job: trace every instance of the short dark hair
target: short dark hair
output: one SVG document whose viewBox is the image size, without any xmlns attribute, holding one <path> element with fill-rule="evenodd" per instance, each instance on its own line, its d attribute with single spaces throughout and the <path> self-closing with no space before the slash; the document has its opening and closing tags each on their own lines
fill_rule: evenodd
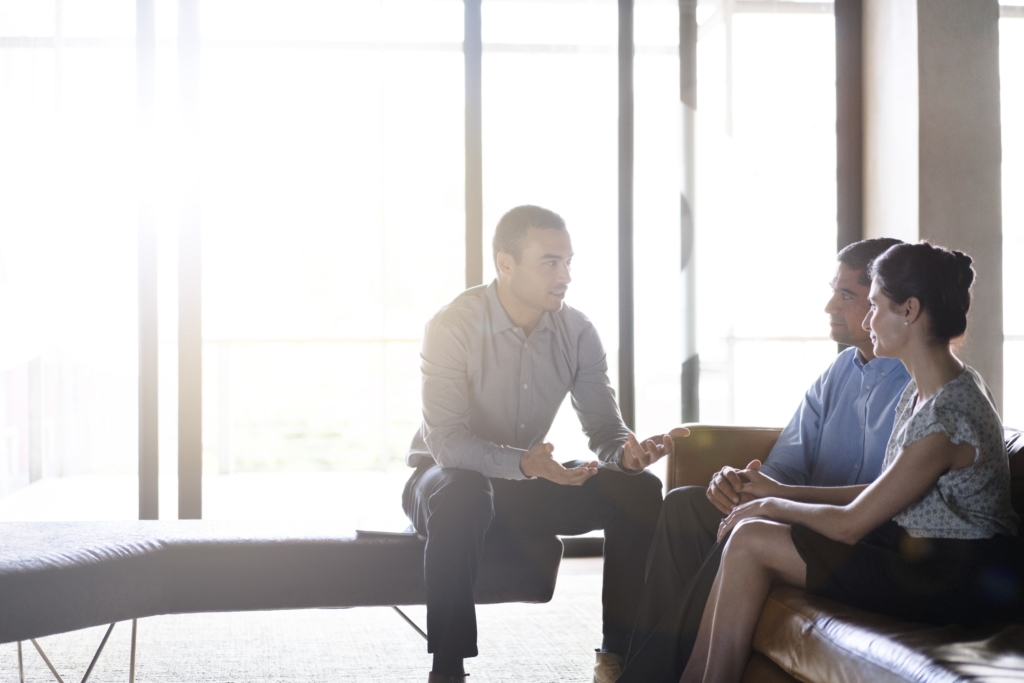
<svg viewBox="0 0 1024 683">
<path fill-rule="evenodd" d="M 883 237 L 863 240 L 856 242 L 845 247 L 838 253 L 837 260 L 852 270 L 861 272 L 859 283 L 865 286 L 870 286 L 871 280 L 868 270 L 871 263 L 889 248 L 904 242 L 894 238 Z"/>
<path fill-rule="evenodd" d="M 493 254 L 495 261 L 499 252 L 503 251 L 513 256 L 517 263 L 520 261 L 528 228 L 566 230 L 565 220 L 553 211 L 535 205 L 523 205 L 515 207 L 504 214 L 497 224 L 492 244 Z"/>
<path fill-rule="evenodd" d="M 922 311 L 928 311 L 931 335 L 935 340 L 946 343 L 964 334 L 967 323 L 966 317 L 971 303 L 971 289 L 975 276 L 971 257 L 959 251 L 953 251 L 924 242 L 914 244 L 901 244 L 892 247 L 874 261 L 871 267 L 871 276 L 877 280 L 879 288 L 897 306 L 915 296 L 920 302 Z"/>
</svg>

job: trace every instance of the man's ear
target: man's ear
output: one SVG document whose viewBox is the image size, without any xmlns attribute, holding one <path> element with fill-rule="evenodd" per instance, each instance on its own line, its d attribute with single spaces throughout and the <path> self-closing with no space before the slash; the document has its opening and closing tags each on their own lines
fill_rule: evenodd
<svg viewBox="0 0 1024 683">
<path fill-rule="evenodd" d="M 496 258 L 496 266 L 499 274 L 506 276 L 506 277 L 510 275 L 516 265 L 515 258 L 510 254 L 503 251 L 499 251 Z"/>
<path fill-rule="evenodd" d="M 911 323 L 915 322 L 922 315 L 922 309 L 920 300 L 916 297 L 910 297 L 902 306 L 904 317 L 906 322 Z"/>
</svg>

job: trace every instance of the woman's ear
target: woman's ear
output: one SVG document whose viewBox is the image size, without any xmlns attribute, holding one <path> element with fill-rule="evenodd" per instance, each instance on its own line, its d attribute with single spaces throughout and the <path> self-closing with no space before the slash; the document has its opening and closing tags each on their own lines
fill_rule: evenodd
<svg viewBox="0 0 1024 683">
<path fill-rule="evenodd" d="M 904 315 L 904 319 L 907 324 L 912 324 L 920 318 L 923 312 L 920 300 L 916 297 L 910 297 L 901 307 Z"/>
</svg>

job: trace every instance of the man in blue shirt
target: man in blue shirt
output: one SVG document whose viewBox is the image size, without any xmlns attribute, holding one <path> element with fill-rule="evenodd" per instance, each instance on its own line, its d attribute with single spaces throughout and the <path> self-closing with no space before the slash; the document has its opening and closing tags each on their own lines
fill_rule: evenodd
<svg viewBox="0 0 1024 683">
<path fill-rule="evenodd" d="M 707 597 L 718 568 L 722 548 L 715 540 L 721 520 L 734 506 L 755 497 L 773 496 L 801 500 L 810 487 L 835 487 L 868 484 L 880 474 L 895 415 L 895 407 L 910 378 L 900 360 L 874 357 L 869 333 L 861 327 L 868 310 L 868 263 L 900 240 L 881 238 L 857 242 L 839 252 L 837 272 L 832 284 L 833 294 L 824 310 L 830 317 L 831 339 L 849 345 L 807 391 L 802 402 L 763 465 L 755 459 L 743 470 L 727 467 L 715 474 L 708 488 L 684 486 L 667 494 L 649 555 L 646 582 L 621 682 L 678 681 L 689 656 Z"/>
</svg>

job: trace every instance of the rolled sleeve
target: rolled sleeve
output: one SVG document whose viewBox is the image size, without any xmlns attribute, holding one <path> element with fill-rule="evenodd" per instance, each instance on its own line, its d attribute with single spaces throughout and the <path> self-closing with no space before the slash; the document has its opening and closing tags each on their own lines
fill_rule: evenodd
<svg viewBox="0 0 1024 683">
<path fill-rule="evenodd" d="M 789 423 L 780 435 L 760 471 L 783 484 L 792 485 L 809 485 L 815 457 L 818 451 L 821 431 L 823 379 L 819 378 L 806 392 L 800 406 Z"/>
</svg>

